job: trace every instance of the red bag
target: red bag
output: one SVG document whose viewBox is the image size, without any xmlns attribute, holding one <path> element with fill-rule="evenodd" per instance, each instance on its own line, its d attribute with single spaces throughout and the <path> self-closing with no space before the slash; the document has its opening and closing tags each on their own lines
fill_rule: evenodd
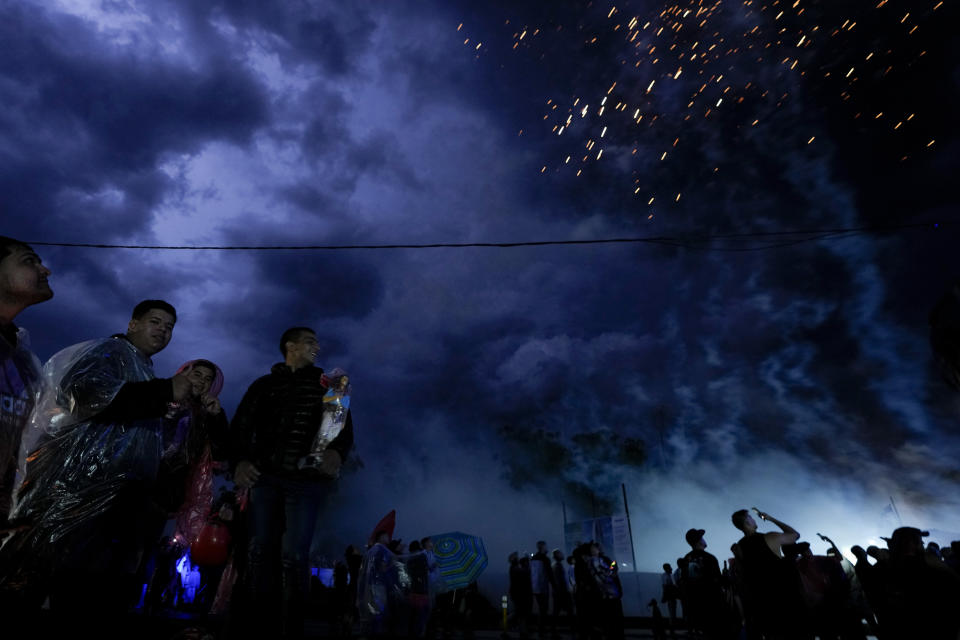
<svg viewBox="0 0 960 640">
<path fill-rule="evenodd" d="M 217 520 L 208 521 L 190 546 L 191 559 L 193 563 L 203 566 L 220 566 L 225 564 L 228 558 L 231 539 L 230 532 L 225 524 Z"/>
</svg>

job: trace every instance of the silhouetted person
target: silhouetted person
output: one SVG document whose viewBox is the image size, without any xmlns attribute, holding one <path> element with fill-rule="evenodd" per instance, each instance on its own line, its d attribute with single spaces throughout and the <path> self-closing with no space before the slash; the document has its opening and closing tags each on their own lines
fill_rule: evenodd
<svg viewBox="0 0 960 640">
<path fill-rule="evenodd" d="M 435 634 L 435 628 L 439 620 L 438 609 L 438 602 L 442 594 L 439 593 L 442 580 L 439 567 L 434 550 L 434 543 L 430 537 L 423 537 L 419 542 L 426 559 L 428 571 L 428 582 L 430 598 L 429 608 L 427 616 L 427 626 L 425 631 L 425 635 L 432 638 Z"/>
<path fill-rule="evenodd" d="M 529 636 L 528 626 L 533 604 L 533 594 L 531 582 L 530 561 L 526 555 L 521 556 L 514 552 L 509 555 L 509 595 L 514 607 L 514 622 L 522 639 Z"/>
<path fill-rule="evenodd" d="M 651 628 L 654 640 L 666 640 L 665 625 L 664 620 L 656 599 L 654 598 L 649 601 L 648 606 L 651 610 Z"/>
<path fill-rule="evenodd" d="M 596 548 L 595 543 L 583 543 L 573 550 L 576 587 L 575 594 L 575 604 L 577 612 L 578 631 L 577 637 L 582 639 L 602 637 L 603 622 L 602 617 L 602 611 L 603 591 L 601 585 L 595 577 L 593 566 L 593 554 Z"/>
<path fill-rule="evenodd" d="M 576 582 L 575 567 L 576 561 L 574 555 L 568 555 L 566 561 L 567 564 L 566 569 L 566 580 L 569 591 L 572 595 L 576 593 Z"/>
<path fill-rule="evenodd" d="M 742 631 L 741 636 L 746 632 L 746 637 L 750 640 L 759 636 L 755 629 L 756 625 L 748 621 L 747 617 L 748 613 L 747 608 L 744 603 L 748 600 L 747 591 L 743 575 L 743 568 L 740 547 L 735 543 L 730 546 L 732 556 L 725 564 L 725 573 L 729 581 L 729 587 L 732 603 L 736 617 L 738 617 Z"/>
<path fill-rule="evenodd" d="M 428 559 L 427 553 L 423 550 L 419 541 L 415 540 L 410 543 L 409 554 L 406 564 L 410 584 L 408 592 L 408 600 L 410 615 L 409 633 L 411 637 L 421 638 L 425 635 L 431 608 L 431 598 Z"/>
<path fill-rule="evenodd" d="M 622 602 L 623 591 L 619 577 L 617 563 L 604 554 L 599 544 L 593 541 L 589 546 L 590 558 L 589 564 L 594 581 L 598 584 L 601 593 L 600 608 L 600 620 L 604 637 L 610 640 L 617 640 L 623 637 L 624 625 Z"/>
<path fill-rule="evenodd" d="M 550 558 L 547 553 L 547 543 L 541 539 L 536 546 L 537 550 L 530 560 L 532 594 L 537 607 L 538 632 L 541 638 L 545 636 L 548 622 L 551 620 L 549 608 L 550 599 L 551 565 Z"/>
<path fill-rule="evenodd" d="M 901 527 L 894 531 L 889 543 L 889 560 L 876 565 L 882 596 L 877 609 L 884 640 L 904 640 L 918 638 L 933 640 L 956 640 L 960 631 L 960 576 L 937 558 L 925 551 L 922 538 L 929 533 L 912 527 Z"/>
<path fill-rule="evenodd" d="M 677 602 L 679 598 L 679 586 L 675 583 L 673 567 L 668 563 L 662 564 L 663 572 L 661 575 L 661 602 L 667 605 L 669 617 L 669 628 L 671 635 L 675 631 L 677 619 Z"/>
<path fill-rule="evenodd" d="M 676 559 L 676 567 L 672 573 L 673 582 L 676 587 L 676 601 L 680 608 L 676 618 L 682 622 L 686 623 L 687 611 L 686 612 L 685 591 L 683 581 L 683 577 L 685 569 L 686 560 L 682 557 Z"/>
<path fill-rule="evenodd" d="M 795 543 L 799 537 L 798 531 L 763 512 L 757 512 L 761 520 L 768 520 L 779 527 L 781 532 L 758 533 L 756 522 L 745 508 L 734 513 L 731 518 L 733 523 L 744 535 L 737 543 L 739 559 L 742 564 L 746 614 L 748 627 L 770 640 L 802 638 L 803 634 L 798 626 L 801 615 L 798 580 L 795 569 L 783 560 L 781 548 L 785 545 Z"/>
<path fill-rule="evenodd" d="M 944 560 L 947 565 L 956 572 L 960 572 L 960 541 L 952 541 L 949 548 L 944 551 L 950 552 L 945 554 Z"/>
<path fill-rule="evenodd" d="M 785 545 L 783 551 L 785 559 L 792 562 L 799 580 L 801 600 L 805 612 L 799 621 L 808 634 L 817 636 L 823 640 L 836 640 L 839 636 L 843 623 L 843 615 L 847 606 L 849 593 L 845 575 L 837 562 L 829 557 L 814 555 L 808 542 L 800 542 L 789 545 Z"/>
<path fill-rule="evenodd" d="M 566 613 L 566 618 L 572 630 L 574 626 L 573 621 L 574 614 L 572 597 L 567 582 L 566 560 L 562 551 L 556 549 L 552 552 L 553 560 L 551 567 L 551 588 L 553 595 L 553 603 L 554 635 L 557 635 L 556 628 L 559 623 L 561 613 Z"/>
<path fill-rule="evenodd" d="M 689 628 L 701 632 L 705 638 L 714 639 L 728 638 L 732 635 L 731 620 L 722 589 L 722 578 L 717 558 L 706 551 L 705 529 L 689 529 L 685 535 L 685 540 L 691 547 L 691 551 L 684 557 L 685 565 L 683 572 L 685 618 Z"/>
<path fill-rule="evenodd" d="M 862 622 L 865 618 L 871 630 L 875 629 L 873 615 L 868 606 L 853 565 L 845 559 L 836 544 L 825 535 L 818 533 L 818 537 L 830 545 L 825 556 L 804 555 L 797 565 L 802 579 L 808 574 L 803 565 L 816 567 L 815 575 L 823 575 L 826 581 L 823 599 L 819 613 L 822 621 L 819 632 L 825 640 L 835 636 L 844 640 L 866 640 Z"/>
<path fill-rule="evenodd" d="M 344 559 L 344 565 L 347 575 L 346 592 L 342 618 L 340 624 L 340 637 L 351 637 L 354 624 L 358 617 L 357 599 L 359 575 L 364 555 L 353 545 L 349 545 L 345 550 Z"/>
<path fill-rule="evenodd" d="M 875 629 L 878 621 L 877 610 L 881 603 L 882 595 L 876 570 L 869 562 L 869 557 L 865 549 L 858 545 L 854 545 L 850 550 L 856 559 L 853 564 L 856 577 L 859 582 L 865 600 L 871 615 L 866 616 L 871 630 Z"/>
</svg>

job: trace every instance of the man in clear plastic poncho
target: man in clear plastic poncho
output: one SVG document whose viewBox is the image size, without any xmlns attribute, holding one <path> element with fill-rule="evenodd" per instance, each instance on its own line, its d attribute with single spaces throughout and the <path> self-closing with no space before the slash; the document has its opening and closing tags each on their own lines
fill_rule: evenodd
<svg viewBox="0 0 960 640">
<path fill-rule="evenodd" d="M 0 236 L 0 541 L 7 526 L 16 471 L 16 462 L 22 434 L 40 387 L 40 369 L 38 360 L 30 350 L 26 331 L 14 324 L 15 317 L 27 307 L 50 299 L 54 295 L 47 280 L 51 272 L 29 246 L 11 238 Z"/>
<path fill-rule="evenodd" d="M 126 333 L 75 345 L 55 354 L 42 370 L 47 386 L 34 410 L 23 443 L 27 451 L 25 477 L 18 492 L 13 518 L 27 527 L 6 543 L 0 556 L 0 588 L 19 593 L 26 610 L 49 594 L 51 607 L 66 620 L 88 619 L 93 611 L 123 613 L 131 601 L 133 580 L 145 542 L 158 537 L 168 513 L 156 503 L 158 471 L 162 454 L 161 422 L 170 402 L 185 399 L 192 385 L 182 373 L 168 379 L 155 379 L 150 358 L 168 345 L 176 319 L 175 308 L 162 300 L 148 300 L 136 305 Z"/>
</svg>

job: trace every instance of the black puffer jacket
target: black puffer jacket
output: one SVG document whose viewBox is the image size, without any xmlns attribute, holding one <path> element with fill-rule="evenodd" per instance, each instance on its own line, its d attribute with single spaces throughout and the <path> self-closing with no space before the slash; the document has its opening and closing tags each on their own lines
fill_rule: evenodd
<svg viewBox="0 0 960 640">
<path fill-rule="evenodd" d="M 233 465 L 242 460 L 250 461 L 261 471 L 286 476 L 300 476 L 296 462 L 308 453 L 323 416 L 323 397 L 327 391 L 322 369 L 312 366 L 304 367 L 293 371 L 284 362 L 272 366 L 271 373 L 256 380 L 249 388 L 241 401 L 231 425 L 231 457 Z M 348 411 L 345 425 L 340 433 L 327 447 L 339 453 L 341 460 L 345 460 L 353 442 L 352 418 Z"/>
</svg>

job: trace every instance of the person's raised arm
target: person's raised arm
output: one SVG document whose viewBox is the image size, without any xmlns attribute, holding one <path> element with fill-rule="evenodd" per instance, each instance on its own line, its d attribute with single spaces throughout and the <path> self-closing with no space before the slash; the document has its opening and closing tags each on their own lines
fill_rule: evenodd
<svg viewBox="0 0 960 640">
<path fill-rule="evenodd" d="M 129 359 L 124 357 L 111 341 L 103 345 L 89 350 L 78 359 L 62 377 L 58 394 L 60 404 L 70 410 L 79 421 L 94 418 L 102 422 L 129 422 L 145 418 L 161 417 L 166 413 L 169 402 L 185 399 L 191 385 L 184 374 L 167 379 L 155 378 L 147 380 L 131 381 L 129 377 L 136 372 Z"/>
<path fill-rule="evenodd" d="M 832 548 L 838 556 L 838 557 L 842 558 L 843 556 L 839 549 L 832 540 L 828 537 L 818 532 L 817 535 L 819 537 L 824 541 L 830 544 Z"/>
<path fill-rule="evenodd" d="M 764 534 L 769 546 L 776 545 L 776 553 L 780 553 L 779 547 L 797 542 L 801 535 L 793 528 L 789 525 L 775 518 L 764 512 L 757 510 L 757 515 L 763 520 L 768 521 L 779 527 L 783 533 L 770 532 Z"/>
</svg>

